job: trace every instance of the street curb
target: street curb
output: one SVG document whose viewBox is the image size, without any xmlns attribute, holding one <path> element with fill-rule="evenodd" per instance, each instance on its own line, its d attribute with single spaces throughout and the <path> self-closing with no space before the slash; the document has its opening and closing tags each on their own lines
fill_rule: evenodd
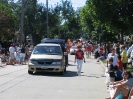
<svg viewBox="0 0 133 99">
<path fill-rule="evenodd" d="M 7 66 L 7 63 L 5 62 L 0 66 Z"/>
<path fill-rule="evenodd" d="M 106 67 L 102 61 L 100 60 L 99 60 L 103 68 L 106 69 Z M 133 72 L 131 72 L 132 74 L 133 76 Z"/>
<path fill-rule="evenodd" d="M 100 59 L 100 62 L 103 68 L 106 69 L 106 67 L 102 61 Z"/>
<path fill-rule="evenodd" d="M 7 66 L 6 64 L 2 64 L 1 66 L 0 64 L 0 67 Z"/>
</svg>

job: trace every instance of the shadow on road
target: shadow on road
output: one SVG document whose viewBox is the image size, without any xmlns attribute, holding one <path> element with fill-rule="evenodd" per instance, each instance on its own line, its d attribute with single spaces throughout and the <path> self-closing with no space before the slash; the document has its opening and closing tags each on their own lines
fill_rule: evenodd
<svg viewBox="0 0 133 99">
<path fill-rule="evenodd" d="M 43 76 L 56 77 L 73 77 L 77 76 L 77 72 L 75 71 L 67 71 L 63 74 L 65 75 L 61 75 L 60 73 L 56 73 L 44 72 L 40 73 L 42 72 L 37 72 L 32 75 L 35 76 Z"/>
<path fill-rule="evenodd" d="M 73 62 L 74 64 L 74 60 L 69 60 L 69 62 Z"/>
<path fill-rule="evenodd" d="M 95 76 L 91 75 L 93 76 L 89 75 L 91 76 L 85 75 L 80 75 L 83 76 L 93 78 L 101 78 L 105 76 Z"/>
<path fill-rule="evenodd" d="M 75 64 L 70 64 L 67 66 L 78 66 Z"/>
<path fill-rule="evenodd" d="M 0 70 L 1 69 L 5 68 L 5 66 L 0 66 Z"/>
</svg>

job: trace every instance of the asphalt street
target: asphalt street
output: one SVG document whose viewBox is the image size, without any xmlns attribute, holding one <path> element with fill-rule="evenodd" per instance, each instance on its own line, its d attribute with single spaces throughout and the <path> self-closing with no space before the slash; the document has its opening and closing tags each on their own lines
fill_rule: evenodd
<svg viewBox="0 0 133 99">
<path fill-rule="evenodd" d="M 74 65 L 74 55 L 69 55 L 69 67 L 67 68 L 67 72 L 62 76 L 56 73 L 37 73 L 33 75 L 30 75 L 27 73 L 28 69 L 27 65 L 17 65 L 11 66 L 11 65 L 0 67 L 0 99 L 104 99 L 109 96 L 106 89 L 104 73 L 104 69 L 101 65 L 99 61 L 99 63 L 94 59 L 86 59 L 86 63 L 84 63 L 82 68 L 82 72 L 81 76 L 77 76 L 77 72 L 76 74 L 77 68 L 75 63 Z"/>
</svg>

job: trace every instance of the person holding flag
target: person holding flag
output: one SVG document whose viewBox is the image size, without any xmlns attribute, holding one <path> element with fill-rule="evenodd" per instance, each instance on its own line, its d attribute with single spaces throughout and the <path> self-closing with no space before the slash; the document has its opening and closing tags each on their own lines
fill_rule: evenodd
<svg viewBox="0 0 133 99">
<path fill-rule="evenodd" d="M 80 40 L 78 40 L 77 46 L 82 46 L 82 44 Z"/>
<path fill-rule="evenodd" d="M 70 48 L 71 48 L 73 44 L 69 38 L 67 41 L 67 52 L 69 53 L 70 52 Z"/>
</svg>

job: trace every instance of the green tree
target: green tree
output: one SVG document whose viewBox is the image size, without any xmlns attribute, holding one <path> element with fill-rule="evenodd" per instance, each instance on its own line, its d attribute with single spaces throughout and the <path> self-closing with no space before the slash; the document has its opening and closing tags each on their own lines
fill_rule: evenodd
<svg viewBox="0 0 133 99">
<path fill-rule="evenodd" d="M 0 0 L 1 5 L 2 4 L 4 4 L 8 5 L 8 1 L 10 0 Z"/>
<path fill-rule="evenodd" d="M 88 12 L 88 9 L 86 5 L 82 8 L 81 7 L 80 14 L 80 24 L 82 27 L 82 31 L 84 31 L 84 32 L 87 37 L 87 38 L 97 40 L 96 38 L 97 36 L 96 32 L 97 33 L 95 30 L 94 22 L 92 20 Z"/>
<path fill-rule="evenodd" d="M 98 1 L 100 0 L 88 0 L 86 4 L 86 8 L 88 9 L 88 13 L 91 17 L 91 19 L 92 19 L 94 23 L 101 24 L 105 25 L 105 26 L 109 32 L 110 31 L 114 33 L 115 34 L 119 34 L 120 32 L 123 36 L 123 34 L 128 35 L 131 31 L 132 33 L 132 28 L 131 30 L 133 19 L 131 18 L 133 14 L 131 11 L 131 10 L 133 7 L 133 1 L 131 0 L 112 0 L 108 1 L 102 0 Z"/>
<path fill-rule="evenodd" d="M 15 25 L 16 17 L 11 8 L 11 6 L 2 4 L 0 2 L 0 35 L 1 33 L 0 38 L 3 40 L 8 40 L 14 37 L 15 27 Z"/>
<path fill-rule="evenodd" d="M 40 42 L 41 40 L 42 39 L 46 37 L 47 37 L 46 26 L 46 7 L 42 4 L 38 4 L 36 0 L 28 0 L 27 2 L 26 0 L 25 9 L 26 7 L 25 16 L 25 33 L 26 35 L 31 34 L 34 42 L 36 44 Z M 58 32 L 59 16 L 55 8 L 57 7 L 53 8 L 52 7 L 48 9 L 49 25 L 48 23 L 49 27 L 49 36 L 52 38 L 56 37 L 57 35 L 58 37 Z"/>
<path fill-rule="evenodd" d="M 79 38 L 81 35 L 81 30 L 80 21 L 79 12 L 80 14 L 79 10 L 75 11 L 74 10 L 72 6 L 72 3 L 71 2 L 66 0 L 64 1 L 62 0 L 61 5 L 60 3 L 61 9 L 61 17 L 62 15 L 61 19 L 61 23 L 62 23 L 61 27 L 61 31 L 60 35 L 61 33 L 61 38 L 68 39 L 68 38 L 70 39 Z"/>
</svg>

